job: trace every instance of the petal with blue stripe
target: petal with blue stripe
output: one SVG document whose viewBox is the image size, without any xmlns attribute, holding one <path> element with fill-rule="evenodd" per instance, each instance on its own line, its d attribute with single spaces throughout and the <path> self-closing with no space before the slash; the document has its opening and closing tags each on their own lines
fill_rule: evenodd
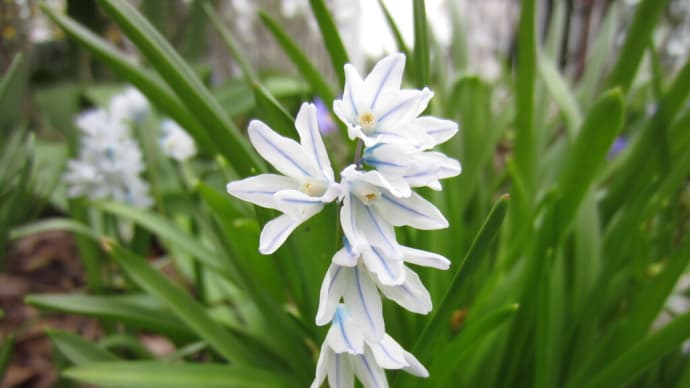
<svg viewBox="0 0 690 388">
<path fill-rule="evenodd" d="M 366 270 L 356 265 L 349 273 L 348 285 L 345 290 L 343 298 L 348 311 L 355 322 L 363 329 L 364 335 L 367 340 L 377 341 L 381 339 L 385 331 L 382 309 L 381 298 L 375 285 Z"/>
<path fill-rule="evenodd" d="M 277 170 L 285 175 L 296 178 L 313 177 L 320 177 L 322 174 L 316 165 L 307 155 L 299 144 L 293 140 L 279 135 L 262 122 L 257 120 L 252 120 L 248 127 L 248 134 L 252 144 L 259 154 L 273 166 Z"/>
<path fill-rule="evenodd" d="M 417 229 L 428 230 L 440 229 L 448 227 L 448 222 L 437 208 L 418 194 L 413 192 L 411 196 L 407 198 L 399 198 L 383 193 L 380 200 L 375 201 L 373 205 L 382 218 L 386 220 L 395 226 L 407 225 Z"/>
</svg>

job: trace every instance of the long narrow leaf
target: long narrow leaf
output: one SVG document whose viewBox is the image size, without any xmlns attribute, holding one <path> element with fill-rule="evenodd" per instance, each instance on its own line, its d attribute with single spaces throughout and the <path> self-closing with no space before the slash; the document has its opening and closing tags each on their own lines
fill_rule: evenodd
<svg viewBox="0 0 690 388">
<path fill-rule="evenodd" d="M 265 169 L 264 163 L 252 149 L 247 141 L 225 113 L 213 96 L 201 82 L 191 68 L 151 24 L 129 3 L 123 0 L 99 0 L 100 5 L 140 50 L 188 108 L 205 127 L 209 135 L 217 145 L 220 152 L 243 177 Z"/>
<path fill-rule="evenodd" d="M 309 0 L 310 6 L 319 26 L 326 48 L 329 53 L 334 70 L 338 78 L 341 88 L 343 88 L 345 83 L 344 65 L 348 62 L 348 56 L 344 45 L 341 39 L 331 14 L 326 6 L 324 0 Z"/>
<path fill-rule="evenodd" d="M 55 346 L 69 361 L 76 365 L 79 365 L 105 361 L 114 361 L 118 359 L 115 355 L 96 345 L 93 342 L 73 333 L 51 329 L 46 331 L 47 335 L 51 338 Z"/>
<path fill-rule="evenodd" d="M 414 60 L 416 75 L 416 84 L 419 89 L 429 84 L 430 55 L 428 31 L 425 4 L 425 0 L 413 0 L 414 37 Z"/>
</svg>

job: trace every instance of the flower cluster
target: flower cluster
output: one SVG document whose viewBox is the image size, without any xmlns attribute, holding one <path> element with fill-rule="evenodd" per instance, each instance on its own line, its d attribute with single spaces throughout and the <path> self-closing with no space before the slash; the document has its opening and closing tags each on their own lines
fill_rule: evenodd
<svg viewBox="0 0 690 388">
<path fill-rule="evenodd" d="M 194 156 L 197 150 L 194 141 L 191 137 L 181 126 L 171 119 L 163 119 L 160 124 L 162 135 L 160 142 L 161 149 L 169 157 L 179 162 L 183 162 Z"/>
<path fill-rule="evenodd" d="M 265 224 L 260 237 L 259 250 L 266 255 L 274 252 L 284 243 L 292 231 L 332 201 L 340 203 L 340 220 L 343 232 L 343 248 L 335 254 L 322 284 L 316 321 L 318 325 L 332 324 L 322 347 L 312 388 L 320 386 L 327 377 L 331 387 L 353 387 L 355 375 L 366 387 L 387 387 L 385 369 L 402 369 L 418 376 L 428 376 L 426 369 L 386 333 L 382 310 L 382 295 L 413 312 L 425 314 L 431 310 L 431 299 L 420 279 L 407 263 L 447 270 L 450 262 L 440 255 L 400 245 L 395 238 L 395 226 L 407 226 L 427 230 L 445 228 L 449 224 L 438 209 L 412 189 L 423 186 L 441 190 L 440 180 L 460 174 L 460 163 L 431 148 L 451 138 L 459 129 L 455 122 L 421 115 L 434 94 L 429 90 L 401 89 L 405 58 L 402 54 L 394 54 L 379 61 L 364 80 L 352 65 L 345 66 L 346 82 L 342 99 L 333 102 L 333 111 L 347 125 L 349 138 L 359 142 L 355 163 L 340 171 L 340 180 L 336 181 L 317 123 L 317 108 L 311 104 L 303 104 L 296 118 L 295 126 L 301 142 L 280 136 L 260 121 L 251 121 L 248 130 L 250 141 L 261 156 L 282 174 L 264 174 L 229 183 L 227 189 L 231 195 L 260 206 L 278 210 L 283 214 Z"/>
<path fill-rule="evenodd" d="M 82 133 L 79 159 L 68 161 L 67 171 L 64 176 L 68 189 L 68 197 L 80 197 L 85 196 L 91 199 L 109 199 L 130 204 L 144 209 L 152 205 L 152 200 L 148 192 L 150 186 L 139 176 L 145 169 L 139 144 L 130 135 L 130 125 L 145 119 L 149 108 L 146 98 L 133 88 L 128 88 L 124 92 L 113 97 L 107 109 L 93 109 L 80 114 L 75 123 Z"/>
</svg>

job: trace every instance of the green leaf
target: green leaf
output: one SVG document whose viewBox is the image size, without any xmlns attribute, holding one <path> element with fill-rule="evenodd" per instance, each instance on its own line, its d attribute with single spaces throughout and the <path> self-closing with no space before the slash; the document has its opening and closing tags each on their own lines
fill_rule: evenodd
<svg viewBox="0 0 690 388">
<path fill-rule="evenodd" d="M 106 212 L 120 216 L 131 220 L 160 237 L 175 250 L 179 250 L 187 254 L 198 258 L 198 260 L 212 268 L 221 274 L 228 275 L 229 271 L 226 263 L 215 251 L 175 224 L 172 220 L 151 211 L 136 208 L 116 202 L 95 202 L 94 206 Z"/>
<path fill-rule="evenodd" d="M 250 388 L 293 387 L 298 386 L 290 376 L 272 373 L 262 368 L 252 368 L 240 365 L 197 364 L 183 363 L 171 364 L 158 362 L 138 361 L 136 362 L 109 362 L 97 363 L 70 368 L 62 373 L 67 377 L 85 383 L 100 386 L 126 386 L 132 388 L 184 388 L 193 387 L 216 388 Z"/>
<path fill-rule="evenodd" d="M 208 17 L 233 57 L 240 67 L 247 83 L 258 80 L 258 78 L 249 60 L 244 53 L 242 49 L 230 32 L 225 26 L 218 15 L 218 14 L 213 8 L 210 2 L 203 2 L 203 9 L 207 17 Z"/>
<path fill-rule="evenodd" d="M 680 348 L 682 342 L 690 336 L 690 312 L 676 318 L 665 327 L 641 340 L 630 349 L 612 362 L 606 365 L 599 373 L 595 375 L 581 387 L 590 388 L 598 388 L 621 387 L 627 386 L 630 382 L 663 357 L 671 352 Z"/>
<path fill-rule="evenodd" d="M 163 37 L 132 5 L 123 0 L 100 0 L 99 3 L 105 11 L 139 49 L 187 107 L 205 127 L 209 136 L 216 144 L 222 155 L 227 158 L 240 175 L 245 176 L 253 174 L 258 170 L 262 173 L 265 169 L 264 163 L 252 149 L 247 141 L 225 113 L 213 96 L 201 82 L 192 69 Z"/>
<path fill-rule="evenodd" d="M 567 128 L 572 136 L 575 132 L 579 128 L 582 122 L 582 114 L 569 85 L 559 72 L 557 66 L 552 61 L 541 55 L 538 60 L 539 70 L 541 76 L 547 89 L 553 98 L 566 119 Z"/>
<path fill-rule="evenodd" d="M 298 70 L 310 85 L 315 93 L 325 102 L 329 102 L 334 100 L 334 95 L 327 82 L 316 67 L 308 58 L 306 54 L 300 49 L 298 44 L 290 37 L 280 25 L 265 12 L 259 10 L 259 15 L 263 23 L 269 30 L 283 50 L 295 65 Z"/>
<path fill-rule="evenodd" d="M 535 190 L 536 172 L 536 159 L 540 152 L 537 148 L 538 143 L 534 121 L 534 106 L 537 59 L 536 36 L 536 17 L 535 0 L 526 0 L 521 3 L 521 11 L 518 38 L 516 80 L 516 115 L 515 119 L 516 135 L 514 146 L 514 155 L 516 168 L 523 180 L 528 194 L 527 202 L 529 206 Z"/>
<path fill-rule="evenodd" d="M 419 336 L 415 344 L 413 353 L 423 360 L 429 359 L 435 347 L 434 337 L 438 339 L 444 331 L 446 323 L 450 318 L 453 311 L 458 306 L 461 287 L 469 276 L 475 271 L 490 248 L 501 227 L 508 205 L 510 197 L 503 194 L 495 204 L 463 260 L 454 265 L 454 274 L 447 291 L 441 302 L 430 316 L 426 325 Z"/>
<path fill-rule="evenodd" d="M 93 342 L 73 333 L 53 329 L 49 329 L 45 332 L 51 339 L 59 351 L 72 363 L 78 365 L 104 361 L 114 361 L 118 359 L 115 355 L 96 345 Z"/>
<path fill-rule="evenodd" d="M 296 134 L 295 125 L 295 119 L 265 87 L 258 82 L 254 82 L 253 87 L 256 104 L 256 109 L 258 117 L 270 127 L 283 136 L 294 138 Z"/>
<path fill-rule="evenodd" d="M 94 229 L 88 227 L 82 223 L 71 219 L 63 218 L 53 218 L 51 219 L 45 219 L 17 227 L 13 229 L 10 234 L 10 239 L 20 239 L 35 234 L 50 231 L 55 231 L 59 230 L 64 231 L 68 231 L 82 235 L 96 241 L 101 237 Z"/>
<path fill-rule="evenodd" d="M 429 85 L 430 77 L 429 79 L 430 57 L 428 30 L 425 6 L 425 0 L 413 0 L 414 43 L 414 62 L 416 73 L 416 87 L 421 88 Z"/>
<path fill-rule="evenodd" d="M 23 61 L 23 58 L 21 54 L 16 54 L 12 61 L 0 80 L 0 104 L 4 103 L 4 100 L 11 84 L 15 79 L 18 73 L 18 71 Z"/>
<path fill-rule="evenodd" d="M 620 87 L 624 93 L 627 92 L 635 76 L 647 45 L 652 36 L 653 31 L 669 0 L 645 0 L 638 5 L 632 23 L 626 33 L 626 39 L 618 55 L 618 59 L 609 76 L 608 83 L 609 87 Z"/>
<path fill-rule="evenodd" d="M 2 381 L 4 376 L 5 371 L 11 359 L 12 351 L 14 345 L 15 339 L 14 335 L 6 336 L 0 345 L 0 381 Z"/>
<path fill-rule="evenodd" d="M 450 386 L 451 382 L 448 380 L 455 371 L 462 370 L 461 363 L 466 352 L 472 351 L 475 344 L 489 336 L 514 316 L 519 307 L 519 304 L 511 304 L 497 309 L 479 318 L 474 321 L 470 320 L 458 335 L 445 345 L 434 358 L 430 371 L 429 386 Z"/>
<path fill-rule="evenodd" d="M 613 90 L 602 95 L 588 113 L 578 135 L 570 149 L 560 173 L 557 185 L 560 196 L 556 216 L 562 221 L 561 226 L 571 223 L 577 208 L 581 202 L 587 190 L 592 184 L 609 151 L 610 147 L 621 128 L 623 123 L 624 102 L 620 90 Z"/>
<path fill-rule="evenodd" d="M 313 13 L 319 26 L 326 48 L 329 53 L 334 70 L 338 78 L 341 88 L 343 88 L 345 83 L 344 65 L 349 61 L 347 53 L 331 14 L 323 0 L 310 0 L 309 2 Z"/>
<path fill-rule="evenodd" d="M 44 294 L 34 294 L 26 297 L 25 303 L 39 308 L 121 322 L 140 328 L 153 331 L 176 338 L 187 339 L 194 338 L 194 334 L 178 319 L 164 308 L 154 299 L 146 295 L 96 296 L 77 294 L 60 295 Z"/>
<path fill-rule="evenodd" d="M 396 42 L 397 50 L 405 54 L 408 63 L 407 65 L 407 69 L 414 68 L 413 59 L 408 48 L 405 43 L 403 36 L 388 9 L 383 1 L 384 0 L 378 0 L 379 5 L 383 13 L 386 20 L 387 24 L 391 31 Z"/>
<path fill-rule="evenodd" d="M 103 238 L 102 246 L 141 288 L 161 302 L 193 331 L 208 343 L 210 347 L 214 349 L 225 358 L 238 365 L 249 365 L 264 366 L 268 368 L 276 368 L 275 363 L 265 355 L 250 349 L 211 318 L 209 314 L 201 305 L 182 289 L 174 284 L 159 272 L 153 269 L 144 258 L 135 255 L 109 240 Z"/>
<path fill-rule="evenodd" d="M 136 64 L 128 60 L 126 56 L 100 37 L 68 17 L 59 13 L 44 4 L 40 4 L 42 10 L 50 19 L 64 30 L 69 35 L 86 48 L 95 56 L 108 65 L 111 70 L 134 85 L 154 104 L 161 109 L 183 127 L 187 130 L 201 148 L 210 152 L 216 152 L 216 145 L 209 137 L 201 123 L 193 116 L 187 108 L 170 90 L 167 86 Z"/>
</svg>

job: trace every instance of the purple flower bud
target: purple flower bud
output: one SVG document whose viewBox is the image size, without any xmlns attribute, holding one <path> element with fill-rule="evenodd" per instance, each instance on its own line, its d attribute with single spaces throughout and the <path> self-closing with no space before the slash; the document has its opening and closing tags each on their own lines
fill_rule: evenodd
<svg viewBox="0 0 690 388">
<path fill-rule="evenodd" d="M 334 132 L 338 129 L 327 107 L 321 99 L 317 97 L 314 101 L 314 103 L 317 109 L 317 119 L 319 126 L 320 132 L 324 135 L 326 135 Z"/>
</svg>

